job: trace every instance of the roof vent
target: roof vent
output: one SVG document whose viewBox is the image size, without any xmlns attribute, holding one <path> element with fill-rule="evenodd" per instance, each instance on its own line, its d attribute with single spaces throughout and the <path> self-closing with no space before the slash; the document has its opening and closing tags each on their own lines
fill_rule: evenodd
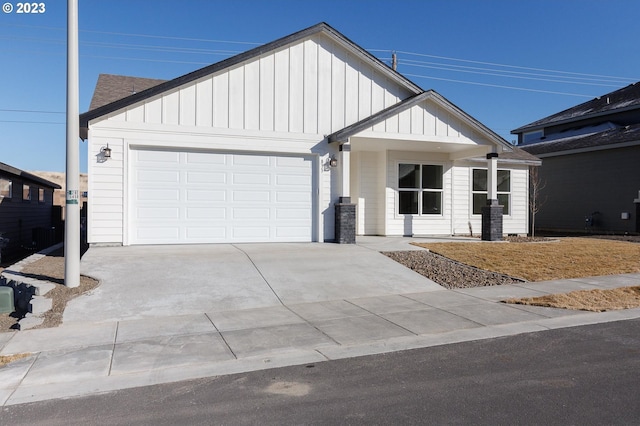
<svg viewBox="0 0 640 426">
<path fill-rule="evenodd" d="M 607 100 L 607 104 L 610 104 L 610 99 L 607 95 L 606 102 Z"/>
</svg>

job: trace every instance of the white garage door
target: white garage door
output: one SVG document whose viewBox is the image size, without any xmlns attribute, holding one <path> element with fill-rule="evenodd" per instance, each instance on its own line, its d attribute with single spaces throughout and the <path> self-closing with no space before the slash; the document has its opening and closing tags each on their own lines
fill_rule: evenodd
<svg viewBox="0 0 640 426">
<path fill-rule="evenodd" d="M 131 154 L 130 194 L 131 206 L 129 234 L 131 244 L 171 244 L 249 242 L 300 242 L 313 241 L 313 163 L 310 157 L 303 157 L 212 152 L 182 152 L 162 150 L 132 149 Z"/>
</svg>

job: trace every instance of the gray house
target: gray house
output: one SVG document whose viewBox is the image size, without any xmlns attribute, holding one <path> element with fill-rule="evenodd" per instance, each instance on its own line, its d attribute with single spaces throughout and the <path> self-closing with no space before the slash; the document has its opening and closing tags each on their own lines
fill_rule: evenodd
<svg viewBox="0 0 640 426">
<path fill-rule="evenodd" d="M 53 195 L 55 189 L 60 189 L 59 185 L 6 164 L 0 162 L 0 259 L 8 260 L 29 250 L 46 246 L 55 242 L 55 233 L 52 228 L 56 222 L 54 218 Z"/>
<path fill-rule="evenodd" d="M 543 204 L 536 218 L 536 227 L 540 230 L 619 233 L 639 233 L 640 227 L 640 83 L 636 83 L 513 130 L 512 134 L 518 135 L 518 147 L 544 160 L 539 170 L 540 179 L 546 186 L 541 190 L 540 200 Z"/>
</svg>

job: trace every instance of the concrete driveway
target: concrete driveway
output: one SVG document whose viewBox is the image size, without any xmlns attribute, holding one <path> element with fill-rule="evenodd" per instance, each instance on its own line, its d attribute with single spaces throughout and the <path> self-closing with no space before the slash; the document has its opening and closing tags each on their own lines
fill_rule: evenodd
<svg viewBox="0 0 640 426">
<path fill-rule="evenodd" d="M 81 273 L 100 279 L 102 284 L 92 292 L 71 301 L 64 312 L 64 324 L 83 321 L 102 322 L 265 307 L 302 303 L 442 290 L 440 286 L 395 262 L 373 249 L 358 245 L 345 245 L 314 243 L 240 244 L 161 246 L 93 247 L 85 254 L 81 263 Z"/>
</svg>

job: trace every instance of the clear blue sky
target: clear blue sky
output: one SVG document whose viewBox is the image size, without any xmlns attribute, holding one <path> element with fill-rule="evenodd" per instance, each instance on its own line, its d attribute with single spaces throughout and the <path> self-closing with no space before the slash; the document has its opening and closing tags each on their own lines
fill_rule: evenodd
<svg viewBox="0 0 640 426">
<path fill-rule="evenodd" d="M 103 73 L 170 79 L 323 21 L 388 63 L 392 51 L 398 51 L 399 71 L 425 89 L 433 89 L 511 142 L 510 130 L 640 80 L 640 57 L 638 53 L 640 2 L 636 0 L 385 0 L 183 0 L 79 0 L 80 56 L 80 111 L 87 111 L 98 74 Z M 44 14 L 16 14 L 17 0 L 0 0 L 14 5 L 13 13 L 0 13 L 0 161 L 25 170 L 65 171 L 66 0 L 42 0 L 46 7 Z M 86 144 L 81 142 L 81 171 L 86 171 Z"/>
</svg>

